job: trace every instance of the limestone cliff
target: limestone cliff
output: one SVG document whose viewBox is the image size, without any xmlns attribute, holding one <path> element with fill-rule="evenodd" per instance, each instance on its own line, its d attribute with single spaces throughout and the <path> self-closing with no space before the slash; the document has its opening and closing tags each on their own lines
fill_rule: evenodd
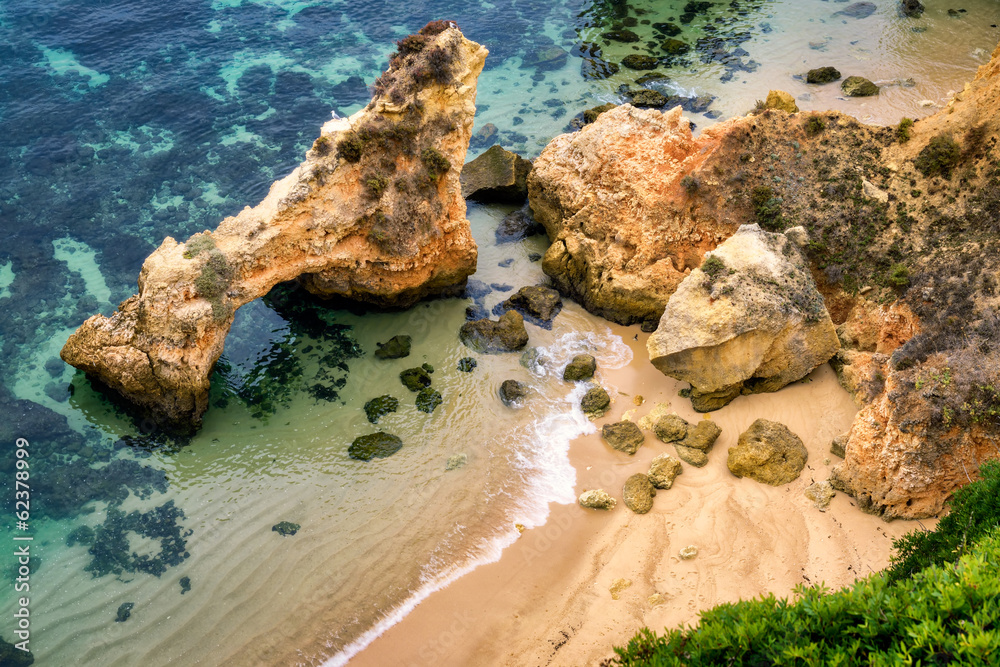
<svg viewBox="0 0 1000 667">
<path fill-rule="evenodd" d="M 197 427 L 206 408 L 211 370 L 221 353 L 236 310 L 281 282 L 299 278 L 308 290 L 323 296 L 339 296 L 384 306 L 405 307 L 424 297 L 460 287 L 476 267 L 477 250 L 470 232 L 459 182 L 473 123 L 477 79 L 485 60 L 487 49 L 464 38 L 454 24 L 439 21 L 400 41 L 387 71 L 375 82 L 373 100 L 353 117 L 328 121 L 301 165 L 273 186 L 263 202 L 223 221 L 215 231 L 197 234 L 181 244 L 168 237 L 145 262 L 139 277 L 139 293 L 123 302 L 111 317 L 92 316 L 71 336 L 62 351 L 62 358 L 116 392 L 164 426 L 185 431 Z"/>
<path fill-rule="evenodd" d="M 807 375 L 817 366 L 828 361 L 840 346 L 833 324 L 796 243 L 781 234 L 764 232 L 757 224 L 741 226 L 735 234 L 706 256 L 705 262 L 686 277 L 670 298 L 656 331 L 647 341 L 650 360 L 662 373 L 690 383 L 693 408 L 702 412 L 719 409 L 741 394 L 775 391 Z M 787 235 L 805 242 L 804 230 L 796 228 Z"/>
<path fill-rule="evenodd" d="M 769 232 L 802 225 L 808 234 L 807 259 L 845 348 L 834 358 L 841 377 L 862 406 L 848 439 L 845 461 L 835 469 L 835 482 L 867 509 L 889 518 L 938 514 L 953 490 L 975 478 L 980 461 L 1000 455 L 1000 152 L 996 149 L 1000 117 L 1000 49 L 940 113 L 895 127 L 868 126 L 837 112 L 800 113 L 766 110 L 722 123 L 693 138 L 679 112 L 640 111 L 626 106 L 604 113 L 577 134 L 559 136 L 539 156 L 529 179 L 530 205 L 553 241 L 543 266 L 560 290 L 577 298 L 587 309 L 622 323 L 657 320 L 678 283 L 742 223 L 755 222 Z"/>
</svg>

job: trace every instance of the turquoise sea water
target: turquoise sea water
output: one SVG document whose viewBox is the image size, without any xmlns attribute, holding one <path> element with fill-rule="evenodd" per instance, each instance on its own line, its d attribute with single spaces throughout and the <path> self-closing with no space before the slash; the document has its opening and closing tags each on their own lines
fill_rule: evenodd
<svg viewBox="0 0 1000 667">
<path fill-rule="evenodd" d="M 455 335 L 471 299 L 438 300 L 398 314 L 336 312 L 287 290 L 241 310 L 216 375 L 205 429 L 189 442 L 174 441 L 135 423 L 57 358 L 67 335 L 92 313 L 108 314 L 133 291 L 142 260 L 167 235 L 182 239 L 263 198 L 270 184 L 296 166 L 332 111 L 344 116 L 362 107 L 396 40 L 435 18 L 450 18 L 491 51 L 479 86 L 477 130 L 493 123 L 500 143 L 531 157 L 590 105 L 628 99 L 640 72 L 619 65 L 626 55 L 654 55 L 659 78 L 645 85 L 682 101 L 698 128 L 746 111 L 772 87 L 792 91 L 803 109 L 837 108 L 874 123 L 931 113 L 987 60 L 999 36 L 1000 4 L 983 0 L 964 3 L 955 17 L 935 3 L 921 20 L 904 19 L 888 1 L 863 18 L 841 15 L 845 2 L 718 2 L 686 12 L 686 2 L 437 2 L 181 1 L 168 4 L 107 0 L 79 3 L 6 0 L 0 7 L 0 295 L 0 488 L 5 498 L 0 538 L 10 544 L 14 528 L 15 438 L 31 441 L 32 647 L 40 664 L 219 664 L 262 664 L 329 659 L 459 572 L 496 555 L 516 534 L 512 525 L 541 523 L 548 501 L 572 502 L 573 472 L 564 458 L 568 438 L 592 427 L 572 410 L 574 395 L 551 371 L 578 351 L 598 350 L 607 368 L 627 362 L 628 351 L 603 323 L 569 304 L 552 331 L 531 328 L 532 345 L 545 349 L 551 365 L 523 367 L 516 357 L 481 357 L 475 373 L 460 373 L 456 361 L 467 354 Z M 504 209 L 474 206 L 469 215 L 481 248 L 479 281 L 499 286 L 484 298 L 490 308 L 513 288 L 545 279 L 528 254 L 545 250 L 544 238 L 498 247 L 491 233 Z M 347 444 L 369 428 L 361 406 L 388 392 L 404 406 L 381 425 L 404 438 L 404 450 L 386 461 L 363 465 L 346 457 Z M 836 86 L 810 87 L 796 76 L 823 64 L 885 84 L 877 99 L 841 99 Z M 419 412 L 396 376 L 404 367 L 430 363 L 444 402 L 432 415 Z M 410 359 L 380 364 L 371 358 L 376 343 L 395 333 L 410 333 L 416 344 Z M 514 412 L 499 403 L 494 390 L 508 377 L 531 383 L 539 398 Z M 0 597 L 0 637 L 11 640 L 16 595 L 11 582 Z M 671 56 L 661 48 L 669 33 L 675 25 L 688 51 Z M 302 525 L 300 534 L 282 539 L 270 526 L 286 520 Z M 135 602 L 132 619 L 114 622 L 122 602 Z M 0 567 L 12 583 L 16 564 L 6 556 Z M 448 458 L 465 454 L 465 466 L 447 471 Z M 470 158 L 489 145 L 476 137 Z"/>
</svg>

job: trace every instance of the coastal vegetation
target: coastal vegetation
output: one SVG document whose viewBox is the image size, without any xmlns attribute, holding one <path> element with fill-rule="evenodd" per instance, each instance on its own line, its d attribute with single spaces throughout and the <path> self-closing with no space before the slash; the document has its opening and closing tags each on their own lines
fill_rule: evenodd
<svg viewBox="0 0 1000 667">
<path fill-rule="evenodd" d="M 950 512 L 933 531 L 916 530 L 893 542 L 896 553 L 889 568 L 833 593 L 822 585 L 798 586 L 791 601 L 771 594 L 755 599 L 720 605 L 702 613 L 696 626 L 671 629 L 659 634 L 644 627 L 623 647 L 615 648 L 616 657 L 603 663 L 610 666 L 791 665 L 992 664 L 1000 653 L 1000 578 L 995 577 L 1000 565 L 1000 512 L 995 501 L 1000 489 L 1000 462 L 983 464 L 980 479 L 955 494 Z"/>
</svg>

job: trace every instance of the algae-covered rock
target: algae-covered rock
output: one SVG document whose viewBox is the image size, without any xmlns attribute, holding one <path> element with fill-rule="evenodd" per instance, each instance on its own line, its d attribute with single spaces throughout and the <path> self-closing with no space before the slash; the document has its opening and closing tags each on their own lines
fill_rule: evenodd
<svg viewBox="0 0 1000 667">
<path fill-rule="evenodd" d="M 379 359 L 395 359 L 407 357 L 410 353 L 411 347 L 411 336 L 407 335 L 398 335 L 393 337 L 385 343 L 376 343 L 378 348 L 373 355 Z"/>
<path fill-rule="evenodd" d="M 661 43 L 661 47 L 663 51 L 672 56 L 685 54 L 691 49 L 690 45 L 680 40 L 674 38 L 670 38 Z"/>
<path fill-rule="evenodd" d="M 296 534 L 301 527 L 299 524 L 287 521 L 282 521 L 272 526 L 272 531 L 277 533 L 282 536 L 292 536 Z"/>
<path fill-rule="evenodd" d="M 477 366 L 477 362 L 474 358 L 470 357 L 465 357 L 460 359 L 457 366 L 459 371 L 468 373 L 473 371 Z"/>
<path fill-rule="evenodd" d="M 454 470 L 462 467 L 468 463 L 468 455 L 465 453 L 459 453 L 449 457 L 446 463 L 446 471 Z"/>
<path fill-rule="evenodd" d="M 575 356 L 572 361 L 568 364 L 564 370 L 563 379 L 568 382 L 587 380 L 591 379 L 596 371 L 596 360 L 592 355 L 586 354 Z"/>
<path fill-rule="evenodd" d="M 13 644 L 6 641 L 0 637 L 0 664 L 4 667 L 28 667 L 34 664 L 34 655 L 29 651 L 22 651 Z"/>
<path fill-rule="evenodd" d="M 66 542 L 66 547 L 71 547 L 77 544 L 88 546 L 93 545 L 95 540 L 96 535 L 94 529 L 89 526 L 84 525 L 76 528 L 67 535 Z"/>
<path fill-rule="evenodd" d="M 853 97 L 861 97 L 877 95 L 879 92 L 879 87 L 871 81 L 863 77 L 857 76 L 851 76 L 844 80 L 841 85 L 842 91 L 847 95 Z"/>
<path fill-rule="evenodd" d="M 586 110 L 583 112 L 584 118 L 584 122 L 587 124 L 593 123 L 603 113 L 617 107 L 618 105 L 611 103 L 606 103 Z"/>
<path fill-rule="evenodd" d="M 900 10 L 903 15 L 910 18 L 920 18 L 925 10 L 924 5 L 918 0 L 901 0 L 900 6 Z"/>
<path fill-rule="evenodd" d="M 631 54 L 624 57 L 621 63 L 622 66 L 629 69 L 641 71 L 653 70 L 658 67 L 659 61 L 655 58 L 647 55 L 635 54 Z"/>
<path fill-rule="evenodd" d="M 617 505 L 616 500 L 605 491 L 600 489 L 583 492 L 579 498 L 579 504 L 584 507 L 603 510 L 611 510 Z"/>
<path fill-rule="evenodd" d="M 763 419 L 757 419 L 748 430 L 740 435 L 737 446 L 729 449 L 727 465 L 732 473 L 738 477 L 748 477 L 762 483 L 778 486 L 794 481 L 798 477 L 805 465 L 808 453 L 800 438 L 789 430 L 785 425 Z"/>
<path fill-rule="evenodd" d="M 527 198 L 527 176 L 531 169 L 531 162 L 497 144 L 492 147 L 464 166 L 461 175 L 462 193 L 464 197 L 475 201 L 516 204 L 524 202 Z"/>
<path fill-rule="evenodd" d="M 460 329 L 460 339 L 464 345 L 481 353 L 491 353 L 515 351 L 523 348 L 528 343 L 528 335 L 524 325 L 523 316 L 514 309 L 505 313 L 495 322 L 486 318 L 466 323 Z"/>
<path fill-rule="evenodd" d="M 716 410 L 741 394 L 772 392 L 803 377 L 830 358 L 841 347 L 833 323 L 797 244 L 784 234 L 768 233 L 755 224 L 741 226 L 736 233 L 705 257 L 701 266 L 689 274 L 670 298 L 656 330 L 646 342 L 651 361 L 663 374 L 691 383 L 692 406 L 698 411 Z"/>
<path fill-rule="evenodd" d="M 190 577 L 184 575 L 179 581 L 180 586 L 182 595 L 191 590 L 191 582 Z"/>
<path fill-rule="evenodd" d="M 840 79 L 842 75 L 835 67 L 828 66 L 811 69 L 806 73 L 806 79 L 807 83 L 818 84 L 826 84 Z"/>
<path fill-rule="evenodd" d="M 721 428 L 714 422 L 710 420 L 704 419 L 692 428 L 689 428 L 685 438 L 678 444 L 705 452 L 709 452 L 721 433 Z"/>
<path fill-rule="evenodd" d="M 593 419 L 601 416 L 606 412 L 610 405 L 610 397 L 605 389 L 598 386 L 588 390 L 581 400 L 581 410 Z"/>
<path fill-rule="evenodd" d="M 423 367 L 416 367 L 402 371 L 399 376 L 403 385 L 412 392 L 417 392 L 431 385 L 432 381 L 429 373 Z"/>
<path fill-rule="evenodd" d="M 499 309 L 506 311 L 513 310 L 539 323 L 548 324 L 559 312 L 563 305 L 559 293 L 554 289 L 542 286 L 526 286 L 501 303 Z"/>
<path fill-rule="evenodd" d="M 502 402 L 509 407 L 513 406 L 526 396 L 529 390 L 528 386 L 518 381 L 509 379 L 504 381 L 501 385 L 498 392 Z"/>
<path fill-rule="evenodd" d="M 656 91 L 643 88 L 630 91 L 631 105 L 642 108 L 660 108 L 666 105 L 669 100 L 665 95 Z"/>
<path fill-rule="evenodd" d="M 125 622 L 131 617 L 131 610 L 134 608 L 135 602 L 126 602 L 121 604 L 117 610 L 115 622 Z"/>
<path fill-rule="evenodd" d="M 708 462 L 708 457 L 705 451 L 690 447 L 683 446 L 679 443 L 675 443 L 675 448 L 678 458 L 691 465 L 697 467 L 704 467 Z"/>
<path fill-rule="evenodd" d="M 832 499 L 836 494 L 834 488 L 829 480 L 818 482 L 814 482 L 804 490 L 804 494 L 809 500 L 813 501 L 815 507 L 821 511 L 826 511 Z"/>
<path fill-rule="evenodd" d="M 364 409 L 368 421 L 373 424 L 377 424 L 379 419 L 383 416 L 396 412 L 399 404 L 398 399 L 390 395 L 384 395 L 372 399 L 366 402 Z"/>
<path fill-rule="evenodd" d="M 785 91 L 775 90 L 770 90 L 765 101 L 765 108 L 780 110 L 789 113 L 798 113 L 799 110 L 793 96 Z"/>
<path fill-rule="evenodd" d="M 649 469 L 648 476 L 651 483 L 658 489 L 670 489 L 676 477 L 683 472 L 681 464 L 678 460 L 668 454 L 660 454 L 653 459 Z"/>
<path fill-rule="evenodd" d="M 615 449 L 631 455 L 635 454 L 644 441 L 644 435 L 635 423 L 628 421 L 621 421 L 616 423 L 606 424 L 602 427 L 602 438 L 607 442 Z"/>
<path fill-rule="evenodd" d="M 374 458 L 385 458 L 399 451 L 402 446 L 402 440 L 394 435 L 382 432 L 357 437 L 348 449 L 348 453 L 351 458 L 364 461 L 369 461 Z"/>
<path fill-rule="evenodd" d="M 636 473 L 628 478 L 625 483 L 623 490 L 623 499 L 627 507 L 637 514 L 644 514 L 650 511 L 653 506 L 653 498 L 656 494 L 656 490 L 646 474 Z"/>
<path fill-rule="evenodd" d="M 678 415 L 674 413 L 659 418 L 654 424 L 653 429 L 656 437 L 665 443 L 677 442 L 683 439 L 688 435 L 689 423 Z"/>
<path fill-rule="evenodd" d="M 861 1 L 849 5 L 842 10 L 835 12 L 832 16 L 846 16 L 851 18 L 862 19 L 868 17 L 876 11 L 877 7 L 873 2 L 865 1 Z"/>
<path fill-rule="evenodd" d="M 439 406 L 443 401 L 441 393 L 429 387 L 420 390 L 416 398 L 416 405 L 417 409 L 428 414 L 433 413 L 437 406 Z"/>
</svg>

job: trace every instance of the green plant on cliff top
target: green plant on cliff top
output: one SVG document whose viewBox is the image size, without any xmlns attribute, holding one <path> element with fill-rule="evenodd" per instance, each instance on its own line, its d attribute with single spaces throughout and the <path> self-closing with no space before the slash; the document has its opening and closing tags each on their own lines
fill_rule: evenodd
<svg viewBox="0 0 1000 667">
<path fill-rule="evenodd" d="M 805 124 L 805 130 L 807 135 L 814 136 L 826 129 L 826 123 L 820 116 L 813 115 L 809 116 Z"/>
<path fill-rule="evenodd" d="M 183 257 L 186 259 L 192 259 L 205 251 L 213 250 L 217 247 L 214 239 L 209 233 L 202 233 L 194 236 L 186 242 Z"/>
<path fill-rule="evenodd" d="M 896 130 L 896 137 L 899 143 L 906 143 L 911 137 L 911 129 L 915 123 L 912 119 L 903 117 L 897 127 Z"/>
<path fill-rule="evenodd" d="M 904 264 L 896 263 L 890 269 L 888 279 L 891 284 L 900 288 L 908 286 L 910 282 L 910 275 L 909 270 Z"/>
<path fill-rule="evenodd" d="M 784 227 L 782 216 L 782 205 L 783 201 L 780 197 L 776 197 L 774 191 L 769 186 L 758 186 L 753 188 L 750 199 L 755 220 L 764 229 L 770 231 L 781 231 Z"/>
<path fill-rule="evenodd" d="M 961 155 L 960 145 L 949 134 L 943 134 L 934 137 L 920 152 L 914 162 L 915 167 L 926 177 L 931 177 L 939 175 L 950 180 L 952 171 L 957 164 Z"/>
<path fill-rule="evenodd" d="M 195 280 L 194 285 L 199 295 L 207 300 L 212 306 L 213 316 L 217 321 L 221 321 L 230 314 L 229 309 L 223 299 L 225 292 L 229 288 L 232 278 L 232 270 L 225 256 L 218 249 L 213 249 L 202 267 L 199 277 Z"/>
<path fill-rule="evenodd" d="M 726 271 L 726 267 L 725 263 L 721 258 L 714 254 L 710 254 L 705 258 L 700 268 L 709 278 L 713 281 Z"/>
</svg>

